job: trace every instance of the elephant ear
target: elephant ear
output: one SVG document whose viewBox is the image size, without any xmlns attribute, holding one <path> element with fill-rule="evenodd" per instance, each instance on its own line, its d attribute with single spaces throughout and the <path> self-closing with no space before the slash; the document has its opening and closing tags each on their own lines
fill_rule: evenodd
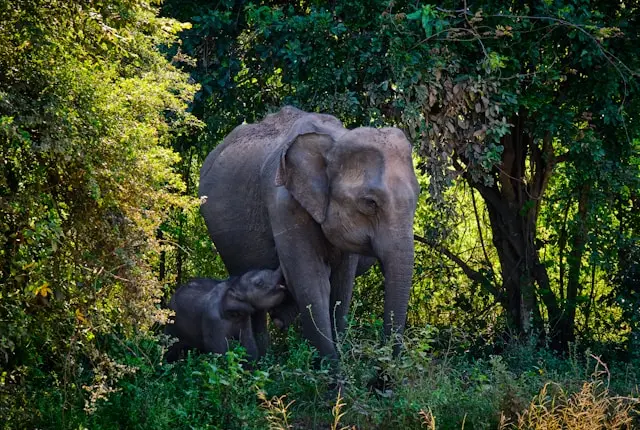
<svg viewBox="0 0 640 430">
<path fill-rule="evenodd" d="M 275 186 L 284 186 L 309 214 L 320 224 L 324 221 L 329 199 L 329 188 L 327 171 L 326 155 L 337 139 L 346 132 L 340 121 L 330 115 L 310 114 L 297 120 L 289 132 L 284 138 L 283 147 L 279 166 L 276 173 Z"/>
<path fill-rule="evenodd" d="M 233 320 L 247 317 L 255 312 L 255 308 L 247 302 L 245 297 L 233 288 L 229 288 L 225 293 L 220 304 L 220 314 L 226 319 L 231 319 Z"/>
</svg>

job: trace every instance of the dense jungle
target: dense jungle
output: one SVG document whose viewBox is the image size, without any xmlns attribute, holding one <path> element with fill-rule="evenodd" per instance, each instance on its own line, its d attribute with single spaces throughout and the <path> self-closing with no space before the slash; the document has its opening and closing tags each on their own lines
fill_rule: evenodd
<svg viewBox="0 0 640 430">
<path fill-rule="evenodd" d="M 640 429 L 640 2 L 624 0 L 520 0 L 516 1 L 326 0 L 0 0 L 0 428 L 18 429 Z M 345 329 L 335 343 L 339 364 L 324 358 L 302 334 L 298 320 L 282 331 L 270 321 L 268 352 L 253 364 L 242 345 L 233 344 L 223 355 L 191 352 L 169 364 L 164 356 L 174 340 L 163 332 L 170 316 L 169 301 L 178 287 L 194 278 L 225 279 L 229 274 L 207 231 L 198 194 L 200 170 L 208 154 L 238 125 L 255 123 L 286 105 L 335 116 L 346 128 L 394 126 L 402 130 L 413 147 L 413 164 L 420 188 L 413 228 L 415 257 L 405 330 L 398 353 L 384 332 L 384 272 L 378 264 L 356 280 Z"/>
</svg>

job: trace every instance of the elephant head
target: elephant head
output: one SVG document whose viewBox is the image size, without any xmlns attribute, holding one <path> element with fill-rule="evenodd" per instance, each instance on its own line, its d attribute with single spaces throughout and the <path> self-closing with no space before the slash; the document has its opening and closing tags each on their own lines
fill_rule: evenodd
<svg viewBox="0 0 640 430">
<path fill-rule="evenodd" d="M 257 270 L 248 272 L 232 280 L 229 285 L 221 305 L 221 314 L 228 314 L 233 313 L 244 315 L 249 315 L 258 310 L 267 310 L 281 303 L 285 296 L 286 290 L 281 268 L 275 270 Z"/>
<path fill-rule="evenodd" d="M 376 257 L 380 261 L 385 278 L 385 331 L 388 336 L 392 331 L 403 332 L 411 284 L 414 257 L 413 236 L 413 222 L 419 187 L 413 167 L 410 143 L 402 131 L 396 128 L 379 129 L 364 127 L 348 130 L 333 116 L 309 114 L 299 118 L 285 136 L 275 180 L 276 186 L 283 186 L 320 226 L 325 237 L 335 247 L 346 252 Z"/>
</svg>

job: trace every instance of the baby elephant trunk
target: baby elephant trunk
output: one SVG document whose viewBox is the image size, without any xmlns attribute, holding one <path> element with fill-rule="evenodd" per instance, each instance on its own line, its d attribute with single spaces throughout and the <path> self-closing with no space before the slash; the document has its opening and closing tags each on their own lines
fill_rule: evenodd
<svg viewBox="0 0 640 430">
<path fill-rule="evenodd" d="M 285 282 L 285 281 L 283 273 L 281 266 L 277 266 L 279 267 L 273 272 L 273 279 L 276 284 L 284 286 Z"/>
<path fill-rule="evenodd" d="M 255 309 L 264 310 L 270 309 L 280 304 L 284 299 L 286 295 L 286 288 L 284 285 L 284 279 L 282 271 L 280 267 L 275 270 L 264 270 L 260 271 L 252 278 L 255 283 L 249 289 L 247 296 L 247 300 Z"/>
</svg>

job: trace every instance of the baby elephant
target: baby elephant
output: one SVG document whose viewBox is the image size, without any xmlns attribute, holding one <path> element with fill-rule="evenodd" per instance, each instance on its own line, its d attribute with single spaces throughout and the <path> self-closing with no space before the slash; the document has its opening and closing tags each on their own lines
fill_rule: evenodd
<svg viewBox="0 0 640 430">
<path fill-rule="evenodd" d="M 178 338 L 178 342 L 171 346 L 166 356 L 168 363 L 178 359 L 182 350 L 186 348 L 195 348 L 204 352 L 223 353 L 228 350 L 229 341 L 236 340 L 245 348 L 250 358 L 254 360 L 258 358 L 258 350 L 251 322 L 251 315 L 257 310 L 269 309 L 281 303 L 285 296 L 284 281 L 280 267 L 276 270 L 257 270 L 248 272 L 239 277 L 232 277 L 225 280 L 195 279 L 182 286 L 176 291 L 171 299 L 169 306 L 175 312 L 174 323 L 167 325 L 165 332 Z"/>
</svg>

